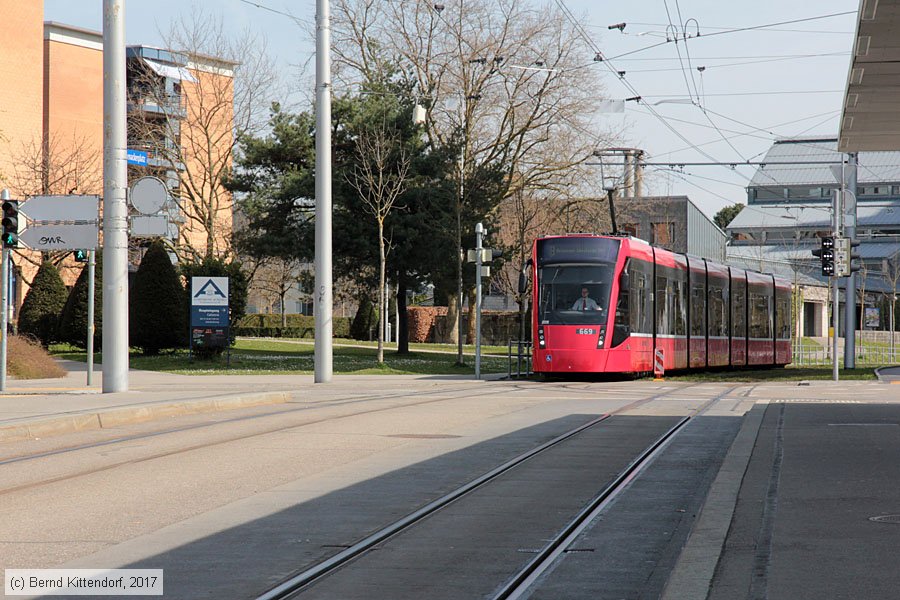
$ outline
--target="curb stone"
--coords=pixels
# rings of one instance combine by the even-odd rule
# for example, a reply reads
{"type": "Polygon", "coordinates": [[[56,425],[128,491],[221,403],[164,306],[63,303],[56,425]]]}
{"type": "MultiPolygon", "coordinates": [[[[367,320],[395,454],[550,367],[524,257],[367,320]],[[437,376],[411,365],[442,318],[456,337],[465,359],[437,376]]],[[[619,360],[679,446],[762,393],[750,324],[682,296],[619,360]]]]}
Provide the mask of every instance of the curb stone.
{"type": "Polygon", "coordinates": [[[102,429],[178,416],[236,409],[260,405],[284,403],[289,401],[292,395],[288,392],[265,392],[192,400],[168,401],[139,405],[118,407],[81,413],[75,413],[33,418],[0,426],[0,443],[42,438],[81,431],[102,429]]]}

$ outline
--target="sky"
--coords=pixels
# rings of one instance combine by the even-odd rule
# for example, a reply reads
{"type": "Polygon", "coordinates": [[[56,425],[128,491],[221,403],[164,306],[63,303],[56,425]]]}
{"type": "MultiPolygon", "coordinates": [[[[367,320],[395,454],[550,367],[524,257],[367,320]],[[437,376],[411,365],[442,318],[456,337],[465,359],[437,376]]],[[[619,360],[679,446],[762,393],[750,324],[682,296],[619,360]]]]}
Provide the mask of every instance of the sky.
{"type": "MultiPolygon", "coordinates": [[[[622,132],[624,145],[643,149],[650,163],[724,162],[737,163],[760,160],[776,138],[799,136],[836,136],[848,74],[859,0],[756,0],[749,2],[714,0],[642,0],[612,3],[606,0],[546,0],[552,6],[564,5],[582,26],[582,34],[608,59],[595,65],[603,76],[597,99],[623,100],[640,96],[640,102],[626,101],[625,112],[598,115],[602,127],[622,132]],[[625,23],[622,30],[608,26],[625,23]]],[[[291,97],[299,102],[312,74],[314,43],[307,34],[314,19],[315,0],[156,0],[152,3],[126,1],[126,41],[157,46],[172,19],[196,10],[221,16],[226,28],[238,34],[246,27],[266,39],[269,53],[278,65],[285,87],[298,91],[291,97]],[[274,11],[292,14],[296,21],[274,11]]],[[[746,187],[756,166],[647,166],[645,195],[685,194],[710,217],[726,205],[746,201],[746,187]]],[[[102,0],[45,0],[45,19],[97,30],[102,28],[102,0]]],[[[602,193],[601,174],[597,166],[598,193],[602,193]]]]}

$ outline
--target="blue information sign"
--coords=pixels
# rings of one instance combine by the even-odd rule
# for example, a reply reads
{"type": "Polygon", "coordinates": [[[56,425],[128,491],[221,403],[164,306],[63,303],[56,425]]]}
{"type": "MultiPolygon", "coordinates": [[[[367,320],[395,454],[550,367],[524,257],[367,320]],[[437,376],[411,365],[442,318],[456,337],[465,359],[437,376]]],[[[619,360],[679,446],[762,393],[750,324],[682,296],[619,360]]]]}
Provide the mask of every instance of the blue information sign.
{"type": "Polygon", "coordinates": [[[229,323],[227,306],[191,306],[191,327],[227,327],[229,323]]]}
{"type": "Polygon", "coordinates": [[[129,164],[145,166],[148,164],[148,152],[131,149],[127,149],[127,163],[129,164]]]}

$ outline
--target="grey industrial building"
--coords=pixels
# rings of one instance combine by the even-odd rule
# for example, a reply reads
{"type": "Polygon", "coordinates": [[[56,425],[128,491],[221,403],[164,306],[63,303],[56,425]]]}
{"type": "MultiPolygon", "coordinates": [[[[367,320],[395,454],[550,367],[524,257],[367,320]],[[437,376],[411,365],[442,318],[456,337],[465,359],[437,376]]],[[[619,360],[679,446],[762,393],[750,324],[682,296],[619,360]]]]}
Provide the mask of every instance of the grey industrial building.
{"type": "MultiPolygon", "coordinates": [[[[840,166],[845,156],[837,150],[837,138],[778,139],[769,150],[747,188],[747,207],[725,228],[730,238],[726,254],[730,263],[779,274],[792,280],[803,301],[803,310],[796,334],[806,336],[825,336],[829,327],[827,278],[822,277],[819,259],[813,257],[812,250],[820,246],[820,238],[832,234],[832,197],[840,185],[840,166]]],[[[887,309],[894,287],[887,274],[900,266],[900,152],[860,152],[858,156],[857,195],[857,236],[862,268],[857,278],[860,295],[857,299],[860,329],[889,329],[887,309]]]]}
{"type": "Polygon", "coordinates": [[[721,262],[725,261],[727,235],[685,196],[640,196],[623,198],[617,204],[618,215],[617,219],[619,232],[626,233],[660,247],[676,252],[694,255],[721,262]]]}

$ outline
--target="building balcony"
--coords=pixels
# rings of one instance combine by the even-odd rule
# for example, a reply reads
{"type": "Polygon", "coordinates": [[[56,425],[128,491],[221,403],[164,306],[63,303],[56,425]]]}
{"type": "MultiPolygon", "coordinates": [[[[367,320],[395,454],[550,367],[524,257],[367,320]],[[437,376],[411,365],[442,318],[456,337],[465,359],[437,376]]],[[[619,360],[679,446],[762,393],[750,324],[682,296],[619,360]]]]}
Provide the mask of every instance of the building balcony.
{"type": "Polygon", "coordinates": [[[179,94],[164,93],[162,94],[149,94],[143,95],[133,94],[129,94],[127,109],[129,113],[140,111],[148,113],[162,115],[179,119],[186,119],[186,111],[179,94]]]}

